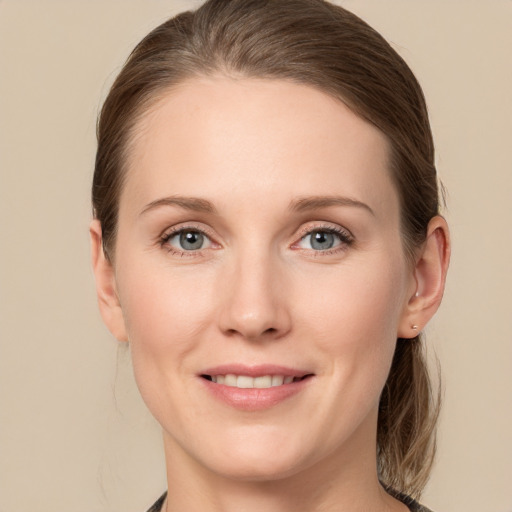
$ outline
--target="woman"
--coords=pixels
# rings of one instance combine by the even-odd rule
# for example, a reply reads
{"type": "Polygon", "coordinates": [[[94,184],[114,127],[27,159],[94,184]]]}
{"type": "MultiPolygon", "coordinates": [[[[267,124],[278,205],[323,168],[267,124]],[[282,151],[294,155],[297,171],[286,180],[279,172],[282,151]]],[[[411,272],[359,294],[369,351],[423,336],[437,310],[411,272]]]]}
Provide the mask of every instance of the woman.
{"type": "Polygon", "coordinates": [[[98,148],[93,188],[92,254],[101,315],[116,339],[130,343],[136,382],[148,407],[163,429],[169,491],[150,510],[175,511],[425,511],[416,501],[428,477],[435,448],[434,429],[438,413],[422,352],[421,332],[441,302],[449,256],[448,228],[440,214],[433,145],[423,93],[409,68],[380,35],[353,14],[321,0],[210,0],[196,11],[183,13],[155,29],[133,51],[106,99],[98,125],[98,148]]]}

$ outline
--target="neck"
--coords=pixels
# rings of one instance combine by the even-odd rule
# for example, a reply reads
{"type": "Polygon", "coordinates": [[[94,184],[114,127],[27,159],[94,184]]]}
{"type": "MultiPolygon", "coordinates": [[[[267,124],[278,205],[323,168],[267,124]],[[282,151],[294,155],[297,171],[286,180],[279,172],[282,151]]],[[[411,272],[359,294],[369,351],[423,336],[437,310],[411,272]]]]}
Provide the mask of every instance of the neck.
{"type": "Polygon", "coordinates": [[[366,454],[360,450],[353,454],[334,455],[298,472],[280,477],[258,481],[239,479],[219,474],[203,466],[186,454],[169,439],[165,439],[169,495],[164,508],[164,512],[194,512],[198,510],[207,510],[211,512],[262,512],[325,512],[329,511],[342,512],[407,512],[407,507],[387,494],[380,484],[377,475],[375,449],[369,449],[366,454]]]}

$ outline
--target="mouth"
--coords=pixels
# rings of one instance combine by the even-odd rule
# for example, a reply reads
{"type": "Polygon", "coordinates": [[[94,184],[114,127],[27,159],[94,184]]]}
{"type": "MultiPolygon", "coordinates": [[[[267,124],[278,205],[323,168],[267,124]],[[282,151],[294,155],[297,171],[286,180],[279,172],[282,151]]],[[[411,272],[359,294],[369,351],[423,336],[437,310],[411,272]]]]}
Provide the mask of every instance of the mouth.
{"type": "Polygon", "coordinates": [[[273,387],[277,387],[302,381],[314,375],[312,374],[305,374],[301,376],[285,375],[261,375],[257,376],[243,375],[229,373],[227,374],[216,374],[212,375],[206,374],[202,374],[201,377],[216,384],[242,389],[264,389],[273,387]]]}
{"type": "Polygon", "coordinates": [[[204,369],[198,376],[200,381],[204,384],[204,388],[210,396],[230,407],[243,411],[250,412],[261,411],[272,408],[294,396],[301,396],[313,383],[315,374],[306,370],[301,370],[279,365],[267,364],[260,365],[227,364],[204,369]]]}

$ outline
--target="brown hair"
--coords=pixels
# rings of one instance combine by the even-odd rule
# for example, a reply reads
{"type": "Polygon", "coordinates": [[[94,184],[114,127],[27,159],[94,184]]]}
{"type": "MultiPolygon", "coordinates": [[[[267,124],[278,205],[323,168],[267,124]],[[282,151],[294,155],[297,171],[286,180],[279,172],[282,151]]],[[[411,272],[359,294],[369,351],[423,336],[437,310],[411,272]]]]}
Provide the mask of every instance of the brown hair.
{"type": "MultiPolygon", "coordinates": [[[[182,13],[157,27],[137,45],[113,85],[102,109],[97,128],[98,146],[92,192],[94,216],[101,221],[105,255],[113,260],[119,200],[129,158],[130,142],[135,133],[138,120],[173,86],[194,76],[220,74],[250,77],[283,79],[313,86],[341,100],[357,114],[379,128],[389,139],[391,175],[399,192],[404,249],[410,261],[414,261],[416,249],[424,242],[428,223],[439,211],[438,186],[434,161],[434,148],[424,96],[416,79],[406,63],[376,31],[358,17],[342,8],[321,0],[209,0],[195,11],[182,13]]],[[[408,340],[398,340],[394,359],[380,402],[377,443],[379,476],[385,486],[418,497],[428,478],[435,449],[435,428],[440,400],[434,399],[420,337],[408,340]]]]}

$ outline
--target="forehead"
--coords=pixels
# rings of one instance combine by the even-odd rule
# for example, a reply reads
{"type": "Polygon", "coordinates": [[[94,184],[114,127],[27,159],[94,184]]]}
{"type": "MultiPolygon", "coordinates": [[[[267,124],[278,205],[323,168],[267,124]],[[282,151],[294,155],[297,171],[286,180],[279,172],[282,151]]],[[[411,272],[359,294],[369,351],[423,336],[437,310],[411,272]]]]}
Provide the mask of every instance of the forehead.
{"type": "Polygon", "coordinates": [[[245,78],[235,79],[220,76],[190,79],[162,95],[151,110],[143,116],[136,129],[129,156],[127,180],[120,204],[147,203],[165,194],[179,194],[202,197],[223,203],[236,198],[236,191],[243,195],[243,201],[280,200],[287,201],[296,196],[342,194],[369,202],[377,209],[397,199],[388,168],[388,143],[386,137],[376,128],[355,114],[340,101],[312,87],[281,80],[245,78]]]}

